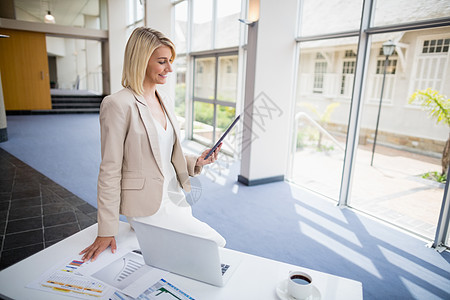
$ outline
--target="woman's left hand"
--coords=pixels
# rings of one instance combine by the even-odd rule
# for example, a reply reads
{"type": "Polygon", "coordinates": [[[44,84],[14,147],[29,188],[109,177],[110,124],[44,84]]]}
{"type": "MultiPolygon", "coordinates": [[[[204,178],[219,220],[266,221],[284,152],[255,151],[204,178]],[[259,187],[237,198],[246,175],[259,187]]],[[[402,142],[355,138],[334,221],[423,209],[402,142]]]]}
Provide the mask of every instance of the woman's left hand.
{"type": "Polygon", "coordinates": [[[196,166],[203,166],[209,164],[210,164],[216,161],[218,157],[218,155],[222,146],[222,142],[206,160],[204,159],[207,155],[211,149],[208,149],[203,152],[200,157],[198,157],[196,164],[196,166]]]}

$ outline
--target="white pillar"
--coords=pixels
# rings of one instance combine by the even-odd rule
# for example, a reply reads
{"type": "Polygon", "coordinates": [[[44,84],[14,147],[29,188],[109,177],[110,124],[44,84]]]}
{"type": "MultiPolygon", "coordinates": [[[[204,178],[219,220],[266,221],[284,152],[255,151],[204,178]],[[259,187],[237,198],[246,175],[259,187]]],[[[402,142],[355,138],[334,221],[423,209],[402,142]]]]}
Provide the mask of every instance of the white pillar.
{"type": "MultiPolygon", "coordinates": [[[[247,81],[253,74],[247,74],[246,89],[252,89],[252,91],[246,90],[244,102],[244,124],[243,139],[241,144],[242,152],[241,168],[238,180],[244,184],[251,185],[283,180],[286,172],[287,165],[292,118],[291,110],[294,99],[294,85],[296,42],[295,43],[298,6],[297,0],[274,1],[270,0],[260,0],[259,7],[259,20],[257,26],[257,39],[249,39],[248,49],[252,48],[251,42],[256,40],[256,57],[246,57],[250,61],[254,58],[254,82],[247,81]]],[[[253,29],[249,28],[249,36],[253,29]]],[[[246,72],[252,72],[251,68],[246,72]]]]}

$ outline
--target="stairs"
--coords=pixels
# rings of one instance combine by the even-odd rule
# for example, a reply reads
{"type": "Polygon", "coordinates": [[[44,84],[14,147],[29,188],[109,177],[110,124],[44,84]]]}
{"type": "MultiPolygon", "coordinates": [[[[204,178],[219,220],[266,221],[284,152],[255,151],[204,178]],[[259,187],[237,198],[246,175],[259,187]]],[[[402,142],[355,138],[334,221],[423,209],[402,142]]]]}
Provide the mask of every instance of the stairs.
{"type": "Polygon", "coordinates": [[[52,110],[7,110],[5,115],[30,115],[53,114],[67,114],[90,113],[99,113],[101,101],[102,101],[105,95],[87,94],[72,94],[51,94],[52,110]]]}
{"type": "Polygon", "coordinates": [[[104,96],[102,95],[51,95],[52,105],[52,110],[46,111],[48,113],[98,113],[99,111],[101,102],[104,96]]]}

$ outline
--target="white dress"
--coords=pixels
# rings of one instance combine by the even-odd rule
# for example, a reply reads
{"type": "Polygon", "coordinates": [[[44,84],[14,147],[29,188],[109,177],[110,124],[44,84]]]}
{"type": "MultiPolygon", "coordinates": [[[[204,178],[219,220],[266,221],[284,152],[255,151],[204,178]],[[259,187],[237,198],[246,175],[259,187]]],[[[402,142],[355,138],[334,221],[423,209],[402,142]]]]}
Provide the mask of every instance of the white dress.
{"type": "Polygon", "coordinates": [[[174,130],[170,121],[166,114],[167,125],[165,130],[159,122],[152,118],[154,125],[157,129],[158,134],[164,180],[162,203],[159,209],[154,215],[145,217],[127,217],[129,224],[133,220],[158,226],[185,233],[202,237],[215,241],[220,247],[224,247],[226,242],[222,236],[207,224],[195,218],[192,214],[192,210],[178,182],[175,170],[171,161],[173,146],[175,141],[174,130]]]}

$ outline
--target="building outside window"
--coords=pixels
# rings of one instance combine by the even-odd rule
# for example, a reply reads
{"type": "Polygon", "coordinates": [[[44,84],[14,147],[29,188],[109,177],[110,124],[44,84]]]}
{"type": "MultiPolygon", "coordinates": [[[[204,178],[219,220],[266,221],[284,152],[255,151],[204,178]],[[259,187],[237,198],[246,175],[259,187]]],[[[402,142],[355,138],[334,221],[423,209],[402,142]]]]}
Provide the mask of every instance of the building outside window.
{"type": "Polygon", "coordinates": [[[430,88],[435,90],[443,91],[445,84],[445,78],[449,79],[447,75],[449,70],[449,54],[450,34],[445,34],[440,38],[434,38],[425,37],[417,41],[417,45],[415,70],[413,72],[412,84],[419,89],[423,89],[430,88]]]}
{"type": "Polygon", "coordinates": [[[323,93],[324,79],[324,75],[326,74],[327,68],[327,61],[326,63],[325,58],[321,53],[317,53],[316,58],[314,70],[314,77],[313,92],[316,93],[323,93]]]}
{"type": "Polygon", "coordinates": [[[146,25],[145,24],[145,9],[144,2],[140,0],[126,0],[127,2],[127,30],[128,36],[130,36],[133,30],[138,27],[146,25]]]}
{"type": "Polygon", "coordinates": [[[307,0],[301,1],[302,11],[298,42],[299,52],[296,103],[295,134],[295,150],[293,154],[291,181],[344,204],[358,209],[430,240],[435,237],[445,184],[423,178],[431,172],[441,173],[441,161],[444,145],[449,137],[449,127],[435,122],[418,104],[408,102],[411,96],[416,90],[432,89],[442,95],[450,95],[449,27],[443,25],[419,30],[414,28],[406,30],[400,24],[437,19],[450,16],[450,4],[440,1],[417,1],[408,5],[403,1],[378,0],[371,13],[374,19],[372,26],[391,26],[384,31],[378,27],[374,33],[370,26],[364,30],[370,38],[368,46],[362,53],[357,53],[362,11],[361,2],[318,1],[307,0]],[[383,79],[385,57],[381,51],[382,44],[389,40],[395,41],[395,51],[388,59],[373,166],[371,166],[371,157],[383,79]],[[360,116],[357,122],[357,129],[349,130],[350,110],[355,101],[360,101],[360,116]],[[347,147],[349,139],[356,141],[356,155],[352,157],[347,147]],[[358,65],[366,61],[363,78],[356,78],[358,65]],[[342,9],[341,5],[347,5],[345,18],[332,12],[342,9]],[[331,28],[318,21],[324,19],[338,27],[331,28]],[[359,94],[353,95],[354,82],[357,89],[364,87],[359,94]],[[343,188],[351,180],[350,188],[347,194],[343,188]],[[352,138],[358,131],[360,136],[352,138]],[[353,166],[349,172],[348,164],[353,166]]]}
{"type": "Polygon", "coordinates": [[[356,38],[339,38],[325,41],[310,41],[300,43],[295,116],[295,126],[296,130],[295,141],[296,152],[294,153],[293,168],[290,180],[307,188],[333,199],[338,199],[343,165],[347,122],[350,111],[350,101],[351,89],[348,99],[341,94],[342,88],[342,81],[345,76],[345,87],[352,87],[354,78],[351,74],[345,72],[351,72],[353,57],[348,54],[345,58],[345,48],[358,42],[356,38]],[[324,55],[317,52],[319,50],[327,56],[332,64],[328,65],[324,55]],[[317,63],[321,65],[320,72],[317,63]],[[319,86],[319,82],[324,85],[319,86]]]}
{"type": "MultiPolygon", "coordinates": [[[[378,49],[378,55],[376,59],[376,63],[374,74],[369,77],[372,79],[368,82],[370,83],[367,90],[370,93],[368,97],[367,101],[375,105],[379,103],[380,95],[383,79],[385,61],[386,57],[384,56],[382,50],[382,46],[378,49]]],[[[383,105],[392,104],[392,101],[395,84],[396,76],[397,60],[398,56],[396,50],[388,59],[386,70],[385,87],[384,85],[383,105]]],[[[375,48],[374,51],[375,54],[375,48]]]]}
{"type": "MultiPolygon", "coordinates": [[[[397,52],[394,50],[393,54],[389,56],[386,68],[386,74],[395,74],[397,62],[397,52]]],[[[379,51],[379,58],[377,62],[376,74],[383,74],[384,70],[385,60],[382,47],[381,47],[379,51]]]]}
{"type": "Polygon", "coordinates": [[[356,61],[356,53],[352,50],[346,50],[345,52],[342,69],[342,76],[340,94],[348,97],[351,93],[351,84],[350,86],[348,82],[353,83],[353,75],[355,71],[356,61]]]}

